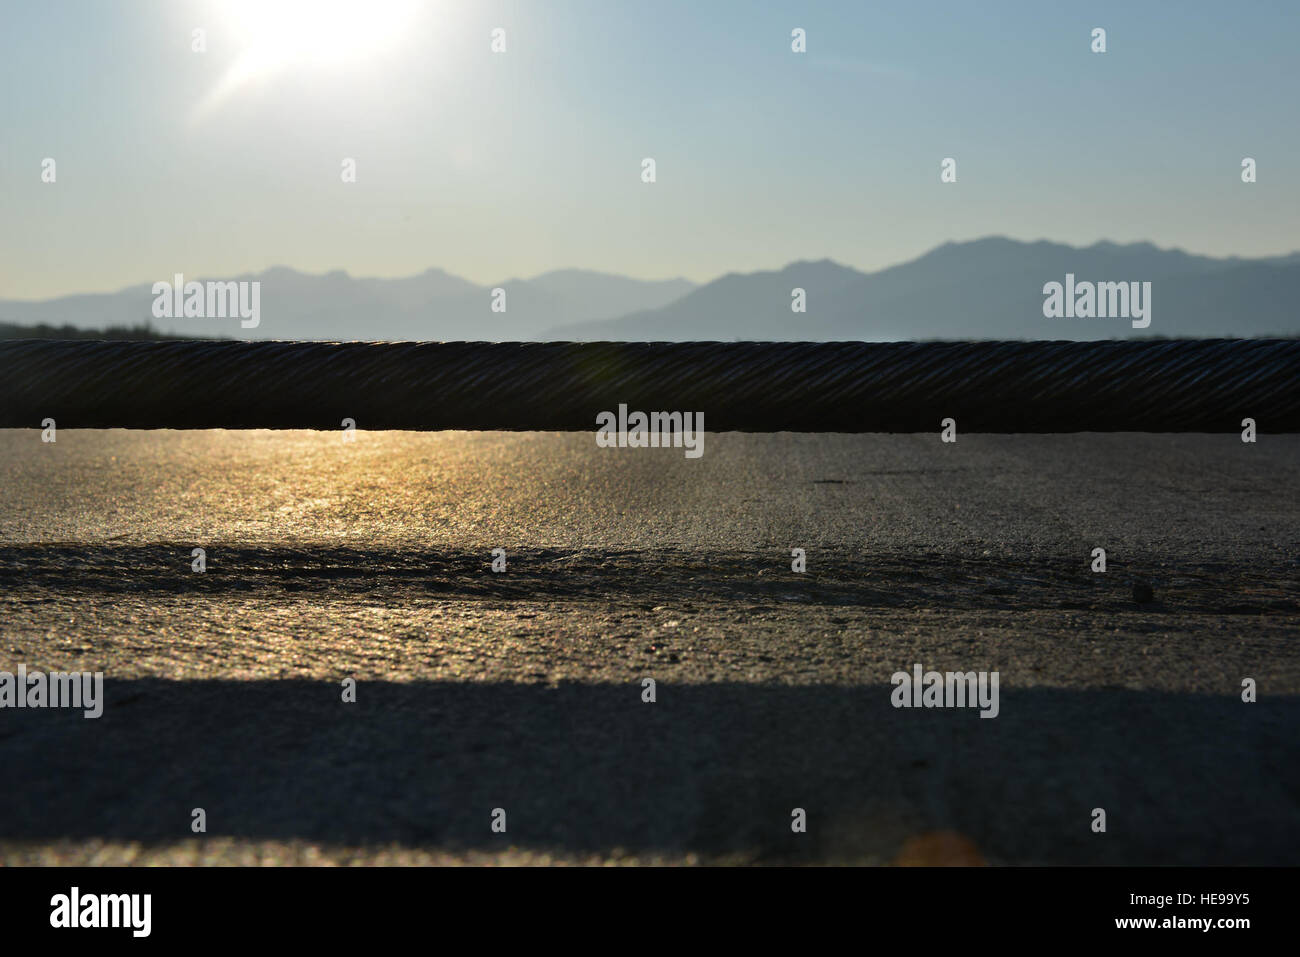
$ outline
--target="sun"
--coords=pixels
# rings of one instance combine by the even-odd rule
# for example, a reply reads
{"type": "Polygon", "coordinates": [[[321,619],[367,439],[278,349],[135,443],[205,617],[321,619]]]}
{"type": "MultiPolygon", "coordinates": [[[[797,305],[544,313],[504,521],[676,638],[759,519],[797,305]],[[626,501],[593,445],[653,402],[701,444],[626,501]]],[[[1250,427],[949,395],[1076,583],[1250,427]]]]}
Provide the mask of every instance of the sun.
{"type": "Polygon", "coordinates": [[[415,0],[230,0],[226,7],[246,45],[247,55],[262,69],[292,67],[337,67],[371,59],[387,50],[401,35],[410,22],[416,5],[415,0]]]}
{"type": "Polygon", "coordinates": [[[354,69],[379,62],[411,28],[418,8],[418,0],[228,0],[220,7],[228,20],[231,38],[242,52],[195,112],[201,115],[252,81],[264,80],[286,71],[354,69]]]}

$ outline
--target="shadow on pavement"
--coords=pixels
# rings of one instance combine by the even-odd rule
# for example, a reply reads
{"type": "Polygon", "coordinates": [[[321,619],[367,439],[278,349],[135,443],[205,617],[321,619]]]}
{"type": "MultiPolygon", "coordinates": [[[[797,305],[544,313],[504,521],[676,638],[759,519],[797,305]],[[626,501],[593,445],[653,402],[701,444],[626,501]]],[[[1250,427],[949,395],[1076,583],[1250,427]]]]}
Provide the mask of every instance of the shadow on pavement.
{"type": "Polygon", "coordinates": [[[1002,689],[999,718],[983,720],[976,709],[893,709],[888,686],[658,685],[656,703],[643,703],[641,684],[359,683],[356,704],[342,703],[340,684],[309,681],[111,681],[103,716],[95,721],[68,710],[0,710],[0,841],[109,839],[154,842],[189,839],[192,808],[206,810],[209,836],[488,849],[513,845],[574,851],[688,851],[710,859],[764,862],[888,862],[908,836],[941,828],[965,834],[994,863],[1133,864],[1292,864],[1300,855],[1300,696],[1268,697],[1249,705],[1236,698],[1123,690],[1002,689]],[[489,830],[493,807],[507,810],[507,834],[489,830]],[[808,833],[791,833],[791,811],[807,811],[808,833]],[[1093,808],[1107,811],[1107,833],[1091,832],[1093,808]]]}

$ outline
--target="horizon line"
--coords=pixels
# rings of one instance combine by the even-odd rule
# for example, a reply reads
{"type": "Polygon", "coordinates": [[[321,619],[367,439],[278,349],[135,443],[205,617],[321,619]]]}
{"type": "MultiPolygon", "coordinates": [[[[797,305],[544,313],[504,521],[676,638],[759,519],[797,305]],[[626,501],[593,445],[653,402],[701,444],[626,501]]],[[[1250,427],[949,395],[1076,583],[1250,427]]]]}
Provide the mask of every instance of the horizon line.
{"type": "MultiPolygon", "coordinates": [[[[1146,246],[1160,252],[1175,253],[1226,262],[1238,261],[1251,262],[1300,256],[1300,248],[1265,255],[1245,256],[1239,254],[1221,255],[1193,252],[1179,245],[1161,246],[1150,240],[1116,241],[1102,238],[1084,246],[1046,238],[1024,240],[1001,234],[988,234],[972,239],[943,241],[914,256],[869,270],[827,256],[791,260],[780,266],[742,270],[727,270],[704,280],[694,280],[684,276],[658,277],[651,278],[578,266],[567,266],[548,269],[529,277],[513,276],[491,282],[481,282],[436,266],[430,266],[418,272],[392,275],[353,275],[343,266],[315,272],[282,263],[276,263],[255,271],[245,271],[225,276],[219,280],[208,278],[192,281],[231,281],[243,276],[258,276],[277,270],[283,270],[311,278],[322,278],[339,273],[351,280],[397,281],[417,278],[434,271],[481,288],[490,289],[520,282],[530,283],[558,273],[582,273],[646,283],[687,282],[694,291],[726,277],[779,273],[795,265],[828,263],[868,276],[916,261],[946,247],[968,245],[997,240],[1023,245],[1052,245],[1082,251],[1102,246],[1125,247],[1146,246]]],[[[0,302],[35,304],[76,297],[112,295],[164,280],[154,279],[125,284],[112,289],[70,292],[37,298],[3,298],[0,302]]]]}

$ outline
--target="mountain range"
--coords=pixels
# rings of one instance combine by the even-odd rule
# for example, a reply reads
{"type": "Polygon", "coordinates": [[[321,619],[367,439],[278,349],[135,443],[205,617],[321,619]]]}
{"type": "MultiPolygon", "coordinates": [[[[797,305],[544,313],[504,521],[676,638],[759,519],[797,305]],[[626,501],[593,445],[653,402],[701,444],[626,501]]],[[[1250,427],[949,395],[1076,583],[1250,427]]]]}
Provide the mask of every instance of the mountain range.
{"type": "Polygon", "coordinates": [[[134,286],[114,293],[79,295],[41,301],[0,300],[0,323],[100,329],[149,323],[157,332],[195,336],[269,339],[454,340],[733,340],[1099,339],[1138,336],[1198,337],[1300,335],[1300,253],[1260,259],[1206,257],[1144,243],[1101,242],[1085,247],[993,237],[941,246],[909,262],[868,273],[827,260],[794,262],[779,270],[728,274],[700,286],[683,279],[648,281],[583,270],[562,270],[488,286],[476,284],[438,269],[398,279],[357,278],[339,270],[314,276],[283,267],[236,277],[188,277],[261,281],[260,325],[243,330],[237,318],[154,318],[151,285],[134,286]],[[1151,325],[1139,331],[1123,318],[1044,318],[1044,283],[1065,281],[1068,273],[1081,282],[1151,282],[1151,325]],[[806,312],[792,312],[792,291],[804,289],[806,312]],[[496,288],[504,290],[504,312],[491,309],[496,288]]]}

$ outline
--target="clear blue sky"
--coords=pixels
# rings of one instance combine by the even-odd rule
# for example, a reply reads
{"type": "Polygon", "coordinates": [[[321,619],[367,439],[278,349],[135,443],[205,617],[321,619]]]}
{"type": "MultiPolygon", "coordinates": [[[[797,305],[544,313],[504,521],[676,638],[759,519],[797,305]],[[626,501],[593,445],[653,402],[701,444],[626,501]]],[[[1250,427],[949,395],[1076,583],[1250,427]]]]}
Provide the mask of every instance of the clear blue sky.
{"type": "Polygon", "coordinates": [[[407,275],[435,266],[485,283],[565,267],[697,280],[825,256],[867,270],[906,260],[940,243],[994,234],[1077,243],[1147,240],[1209,254],[1268,255],[1300,249],[1300,2],[826,2],[566,0],[478,2],[359,0],[366,22],[295,27],[239,14],[239,4],[180,0],[4,0],[0,45],[0,298],[41,298],[187,275],[228,276],[281,264],[316,273],[340,267],[356,275],[407,275]],[[1259,182],[1246,187],[1238,174],[1245,155],[1258,160],[1259,182]],[[939,163],[956,157],[958,183],[940,184],[939,163]],[[1107,29],[1108,53],[1090,52],[1090,30],[1107,29]],[[641,183],[641,158],[656,158],[658,182],[641,183]],[[490,52],[490,30],[505,27],[507,53],[490,52]],[[789,50],[793,27],[807,30],[808,53],[789,50]],[[356,158],[357,183],[340,182],[342,158],[356,158]],[[57,160],[57,183],[41,183],[43,158],[57,160]],[[194,28],[206,29],[207,53],[190,51],[194,28]]]}

